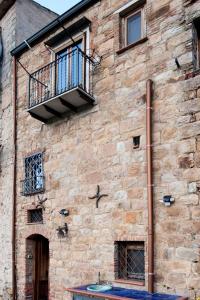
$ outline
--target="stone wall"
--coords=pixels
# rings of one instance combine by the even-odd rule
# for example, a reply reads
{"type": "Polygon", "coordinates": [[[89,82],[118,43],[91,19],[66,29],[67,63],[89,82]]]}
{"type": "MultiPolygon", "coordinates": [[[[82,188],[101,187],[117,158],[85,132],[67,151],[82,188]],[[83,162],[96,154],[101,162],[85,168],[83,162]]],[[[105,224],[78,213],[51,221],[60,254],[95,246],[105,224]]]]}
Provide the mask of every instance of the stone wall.
{"type": "MultiPolygon", "coordinates": [[[[192,16],[197,13],[200,1],[189,4],[180,0],[148,0],[145,9],[147,16],[147,32],[148,40],[120,54],[115,53],[119,48],[119,18],[115,11],[128,1],[115,1],[103,0],[82,14],[92,20],[91,44],[102,58],[101,65],[95,70],[93,87],[97,105],[92,109],[46,125],[32,118],[26,111],[28,93],[27,86],[27,76],[21,68],[18,69],[18,102],[17,203],[17,265],[18,293],[23,300],[25,285],[25,268],[26,238],[33,234],[41,234],[50,240],[50,299],[71,299],[65,288],[97,281],[99,271],[103,280],[114,281],[114,242],[122,240],[133,241],[144,241],[147,248],[147,209],[145,124],[146,106],[146,80],[150,78],[154,81],[153,112],[153,140],[155,252],[155,290],[161,292],[194,296],[194,292],[200,295],[199,284],[200,263],[199,256],[200,229],[199,186],[200,180],[199,147],[200,123],[199,119],[200,75],[187,80],[185,75],[192,72],[192,35],[191,24],[192,16]],[[24,170],[23,159],[29,154],[39,151],[44,151],[44,166],[46,181],[45,195],[48,199],[45,203],[44,224],[34,225],[27,225],[26,210],[38,203],[37,196],[25,197],[21,196],[20,180],[24,180],[24,170]],[[108,197],[102,198],[97,210],[94,201],[87,198],[94,195],[97,184],[108,197]],[[66,221],[69,227],[68,237],[63,239],[58,238],[56,229],[66,221]],[[170,207],[165,207],[161,202],[164,195],[172,195],[176,202],[170,207]],[[133,149],[132,138],[141,135],[141,144],[139,149],[133,149]],[[63,208],[69,209],[71,215],[65,219],[58,212],[63,208]],[[175,57],[179,59],[181,69],[176,68],[175,57]]],[[[28,70],[32,72],[47,64],[51,58],[42,41],[31,50],[23,54],[21,60],[28,70]]],[[[147,274],[144,288],[127,284],[121,285],[138,289],[147,289],[147,274]]],[[[146,253],[146,274],[148,257],[146,253]]]]}
{"type": "Polygon", "coordinates": [[[16,22],[15,5],[13,5],[0,22],[0,26],[2,27],[4,51],[4,56],[2,70],[0,100],[1,111],[0,112],[0,117],[1,131],[0,136],[2,148],[0,159],[1,168],[0,179],[0,201],[1,205],[0,216],[0,241],[1,239],[0,248],[0,266],[1,264],[0,273],[0,299],[11,299],[12,291],[12,249],[12,188],[13,152],[12,139],[13,131],[12,108],[11,104],[12,102],[11,69],[12,68],[10,55],[9,52],[15,45],[15,26],[16,22]]]}
{"type": "Polygon", "coordinates": [[[49,11],[34,3],[28,0],[29,1],[18,1],[11,7],[0,21],[0,26],[2,29],[4,52],[3,63],[0,72],[0,83],[1,87],[0,94],[0,143],[2,146],[2,150],[0,154],[0,219],[0,272],[0,299],[6,300],[10,299],[12,291],[12,200],[13,202],[12,189],[13,161],[13,123],[12,88],[12,59],[10,53],[11,50],[18,44],[56,17],[56,15],[49,11]],[[33,19],[30,10],[33,12],[33,19]]]}

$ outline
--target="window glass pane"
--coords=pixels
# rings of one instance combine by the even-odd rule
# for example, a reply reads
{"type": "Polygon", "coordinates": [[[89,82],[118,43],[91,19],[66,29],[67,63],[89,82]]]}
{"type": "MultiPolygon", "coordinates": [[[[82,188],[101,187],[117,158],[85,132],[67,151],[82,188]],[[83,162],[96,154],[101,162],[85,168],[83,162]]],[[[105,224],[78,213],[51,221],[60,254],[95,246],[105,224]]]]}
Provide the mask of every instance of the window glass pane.
{"type": "Polygon", "coordinates": [[[61,93],[67,90],[68,89],[69,79],[69,70],[68,72],[69,66],[69,58],[67,55],[68,53],[68,49],[63,50],[65,51],[60,52],[57,56],[58,59],[57,64],[58,79],[57,82],[57,93],[61,93]]]}
{"type": "Polygon", "coordinates": [[[71,68],[72,76],[72,87],[75,86],[80,85],[82,81],[82,55],[80,50],[79,52],[78,47],[81,51],[82,48],[82,42],[80,42],[75,46],[73,46],[72,51],[73,51],[72,60],[72,70],[71,68]]]}
{"type": "Polygon", "coordinates": [[[133,43],[141,39],[141,12],[138,12],[138,13],[131,16],[127,19],[127,43],[128,45],[133,43]]]}
{"type": "Polygon", "coordinates": [[[144,280],[144,250],[128,249],[127,252],[127,272],[128,278],[133,279],[144,280]]]}
{"type": "Polygon", "coordinates": [[[82,67],[83,61],[81,51],[77,50],[82,48],[82,41],[81,41],[76,44],[64,50],[57,55],[58,60],[57,63],[57,94],[59,94],[65,92],[65,91],[77,86],[77,85],[81,85],[82,79],[82,73],[83,65],[82,67]]]}
{"type": "Polygon", "coordinates": [[[40,153],[38,154],[36,154],[25,159],[25,172],[24,189],[24,193],[27,194],[35,193],[44,189],[44,176],[43,167],[42,154],[40,153]]]}

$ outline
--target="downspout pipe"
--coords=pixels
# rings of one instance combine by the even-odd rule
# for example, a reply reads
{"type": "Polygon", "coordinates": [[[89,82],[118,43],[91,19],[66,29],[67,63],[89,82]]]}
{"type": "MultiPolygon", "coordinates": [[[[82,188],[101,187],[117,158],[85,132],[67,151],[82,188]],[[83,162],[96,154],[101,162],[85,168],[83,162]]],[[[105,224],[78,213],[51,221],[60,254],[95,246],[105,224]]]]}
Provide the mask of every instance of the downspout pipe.
{"type": "Polygon", "coordinates": [[[147,162],[147,190],[148,212],[148,239],[147,243],[148,251],[148,291],[151,293],[155,292],[154,291],[154,225],[153,220],[154,216],[153,211],[154,211],[153,206],[153,174],[152,151],[152,98],[153,90],[152,88],[153,84],[152,80],[148,79],[146,85],[146,89],[147,93],[146,100],[146,140],[147,162]]]}
{"type": "Polygon", "coordinates": [[[12,282],[13,296],[13,300],[17,300],[16,283],[16,172],[17,152],[17,133],[16,126],[17,128],[16,113],[17,92],[17,62],[15,56],[13,58],[13,153],[13,185],[12,189],[13,195],[13,199],[12,220],[12,282]]]}

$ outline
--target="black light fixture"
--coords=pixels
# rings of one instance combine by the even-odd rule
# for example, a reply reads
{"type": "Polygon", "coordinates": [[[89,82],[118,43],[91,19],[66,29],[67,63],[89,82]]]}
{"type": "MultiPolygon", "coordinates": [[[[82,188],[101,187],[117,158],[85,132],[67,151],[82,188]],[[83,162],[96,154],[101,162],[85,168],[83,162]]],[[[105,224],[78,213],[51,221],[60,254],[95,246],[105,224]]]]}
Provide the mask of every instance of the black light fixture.
{"type": "Polygon", "coordinates": [[[59,212],[62,216],[66,217],[69,216],[69,210],[65,209],[61,209],[59,212]]]}
{"type": "Polygon", "coordinates": [[[166,195],[164,196],[163,197],[163,198],[160,202],[164,204],[164,205],[169,207],[169,206],[173,205],[171,204],[175,202],[174,196],[173,198],[172,195],[166,195]]]}
{"type": "Polygon", "coordinates": [[[60,225],[56,230],[58,232],[58,236],[60,237],[64,237],[63,238],[67,236],[68,232],[68,227],[67,223],[64,223],[64,226],[61,227],[60,225]]]}

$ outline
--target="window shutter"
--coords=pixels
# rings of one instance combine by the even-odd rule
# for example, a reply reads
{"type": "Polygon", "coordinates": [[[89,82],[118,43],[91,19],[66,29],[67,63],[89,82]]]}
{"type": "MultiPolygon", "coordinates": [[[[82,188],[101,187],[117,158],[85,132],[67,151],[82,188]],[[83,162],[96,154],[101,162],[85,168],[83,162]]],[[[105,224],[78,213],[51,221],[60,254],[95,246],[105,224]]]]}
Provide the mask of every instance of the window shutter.
{"type": "Polygon", "coordinates": [[[198,67],[198,35],[196,27],[194,23],[193,22],[192,29],[192,39],[193,55],[193,67],[195,71],[198,67]]]}

